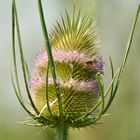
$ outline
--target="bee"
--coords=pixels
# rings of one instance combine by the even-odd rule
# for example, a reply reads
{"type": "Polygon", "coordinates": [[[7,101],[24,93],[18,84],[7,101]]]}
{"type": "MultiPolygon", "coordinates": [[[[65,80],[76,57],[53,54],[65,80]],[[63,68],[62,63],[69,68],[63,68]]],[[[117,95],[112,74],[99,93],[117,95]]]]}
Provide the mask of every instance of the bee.
{"type": "Polygon", "coordinates": [[[89,68],[90,68],[96,65],[97,64],[97,60],[95,59],[91,60],[89,60],[85,62],[88,69],[89,68]]]}

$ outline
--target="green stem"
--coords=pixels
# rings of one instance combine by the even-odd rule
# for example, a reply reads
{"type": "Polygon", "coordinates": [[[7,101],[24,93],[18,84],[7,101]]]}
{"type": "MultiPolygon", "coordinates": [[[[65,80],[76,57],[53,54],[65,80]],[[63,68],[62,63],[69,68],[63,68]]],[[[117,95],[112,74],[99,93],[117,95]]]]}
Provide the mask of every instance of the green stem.
{"type": "Polygon", "coordinates": [[[62,126],[57,128],[58,140],[67,140],[68,129],[65,127],[62,126]]]}

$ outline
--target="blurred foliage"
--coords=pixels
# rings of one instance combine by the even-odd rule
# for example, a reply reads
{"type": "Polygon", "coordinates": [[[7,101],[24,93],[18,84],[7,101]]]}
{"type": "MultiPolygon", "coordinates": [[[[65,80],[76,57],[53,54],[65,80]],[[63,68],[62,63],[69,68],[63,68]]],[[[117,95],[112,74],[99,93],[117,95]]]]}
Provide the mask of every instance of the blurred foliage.
{"type": "MultiPolygon", "coordinates": [[[[71,130],[69,137],[70,140],[120,140],[140,140],[140,134],[139,132],[140,128],[140,97],[139,93],[140,89],[140,73],[139,75],[140,67],[139,63],[140,57],[140,50],[139,46],[140,42],[139,37],[140,39],[140,19],[138,24],[134,39],[133,45],[128,61],[122,83],[115,101],[110,109],[108,113],[111,113],[111,115],[106,117],[99,122],[102,123],[94,127],[96,128],[87,128],[79,130],[71,130]]],[[[25,140],[23,139],[32,140],[44,140],[42,139],[55,140],[55,134],[52,129],[46,130],[42,130],[42,128],[35,128],[23,125],[24,124],[17,123],[17,121],[24,121],[24,119],[27,115],[18,103],[11,86],[10,78],[9,71],[10,73],[11,45],[11,15],[10,10],[11,4],[11,0],[0,0],[0,140],[25,140]]],[[[108,58],[111,54],[115,66],[117,67],[121,59],[121,54],[122,54],[126,44],[131,25],[139,0],[135,0],[131,1],[125,0],[121,1],[111,0],[106,1],[102,0],[96,0],[96,17],[98,25],[98,31],[101,39],[102,51],[103,56],[105,63],[105,83],[108,83],[110,74],[108,63],[109,62],[108,58]]],[[[40,24],[38,18],[37,8],[37,4],[32,0],[28,3],[22,0],[17,0],[18,3],[22,28],[23,39],[25,51],[26,56],[30,63],[32,70],[33,66],[33,60],[38,49],[39,49],[43,46],[42,42],[42,34],[40,28],[40,24]]],[[[51,25],[59,15],[60,11],[66,7],[70,9],[73,7],[73,0],[48,0],[48,3],[44,5],[48,7],[46,17],[48,19],[47,23],[51,26],[51,25]]],[[[89,0],[89,2],[86,0],[75,0],[77,5],[83,5],[84,9],[88,9],[93,6],[93,0],[89,0]]]]}

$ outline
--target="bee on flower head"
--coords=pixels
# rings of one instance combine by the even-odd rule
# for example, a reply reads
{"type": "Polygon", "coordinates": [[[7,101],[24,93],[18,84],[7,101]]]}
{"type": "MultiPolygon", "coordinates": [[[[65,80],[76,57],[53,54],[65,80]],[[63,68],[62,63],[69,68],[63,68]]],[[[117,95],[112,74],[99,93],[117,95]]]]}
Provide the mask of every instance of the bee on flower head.
{"type": "Polygon", "coordinates": [[[87,67],[89,67],[93,66],[97,64],[97,60],[95,59],[91,60],[89,60],[85,62],[87,65],[87,67]]]}
{"type": "Polygon", "coordinates": [[[93,58],[89,60],[85,61],[85,68],[88,69],[94,69],[96,71],[101,73],[102,75],[103,73],[103,64],[104,64],[102,60],[103,59],[99,57],[97,58],[93,58]]]}

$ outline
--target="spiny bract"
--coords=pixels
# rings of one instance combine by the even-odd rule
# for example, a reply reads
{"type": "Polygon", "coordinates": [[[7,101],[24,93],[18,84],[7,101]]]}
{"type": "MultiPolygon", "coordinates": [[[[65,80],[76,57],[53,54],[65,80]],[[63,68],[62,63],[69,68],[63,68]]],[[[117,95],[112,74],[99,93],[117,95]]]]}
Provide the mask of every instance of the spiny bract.
{"type": "MultiPolygon", "coordinates": [[[[97,72],[100,76],[103,72],[103,62],[101,57],[98,51],[99,47],[99,40],[96,31],[95,23],[92,17],[92,13],[87,13],[86,15],[82,15],[80,11],[76,14],[74,10],[72,18],[67,12],[64,16],[61,16],[61,18],[53,28],[50,34],[50,41],[52,48],[52,52],[53,58],[55,63],[56,71],[58,78],[59,87],[61,92],[62,105],[63,109],[63,125],[70,127],[83,127],[92,124],[97,117],[99,113],[99,107],[90,115],[86,117],[81,120],[79,118],[86,114],[90,110],[94,107],[97,102],[99,98],[100,94],[98,83],[96,79],[97,72]]],[[[41,49],[38,53],[35,60],[35,71],[30,80],[30,87],[32,99],[40,113],[40,116],[47,118],[54,123],[47,124],[54,126],[58,123],[59,114],[58,103],[50,67],[48,68],[48,57],[46,49],[41,49]],[[47,67],[48,69],[48,94],[49,104],[52,114],[48,110],[46,98],[46,75],[47,67]]]]}

